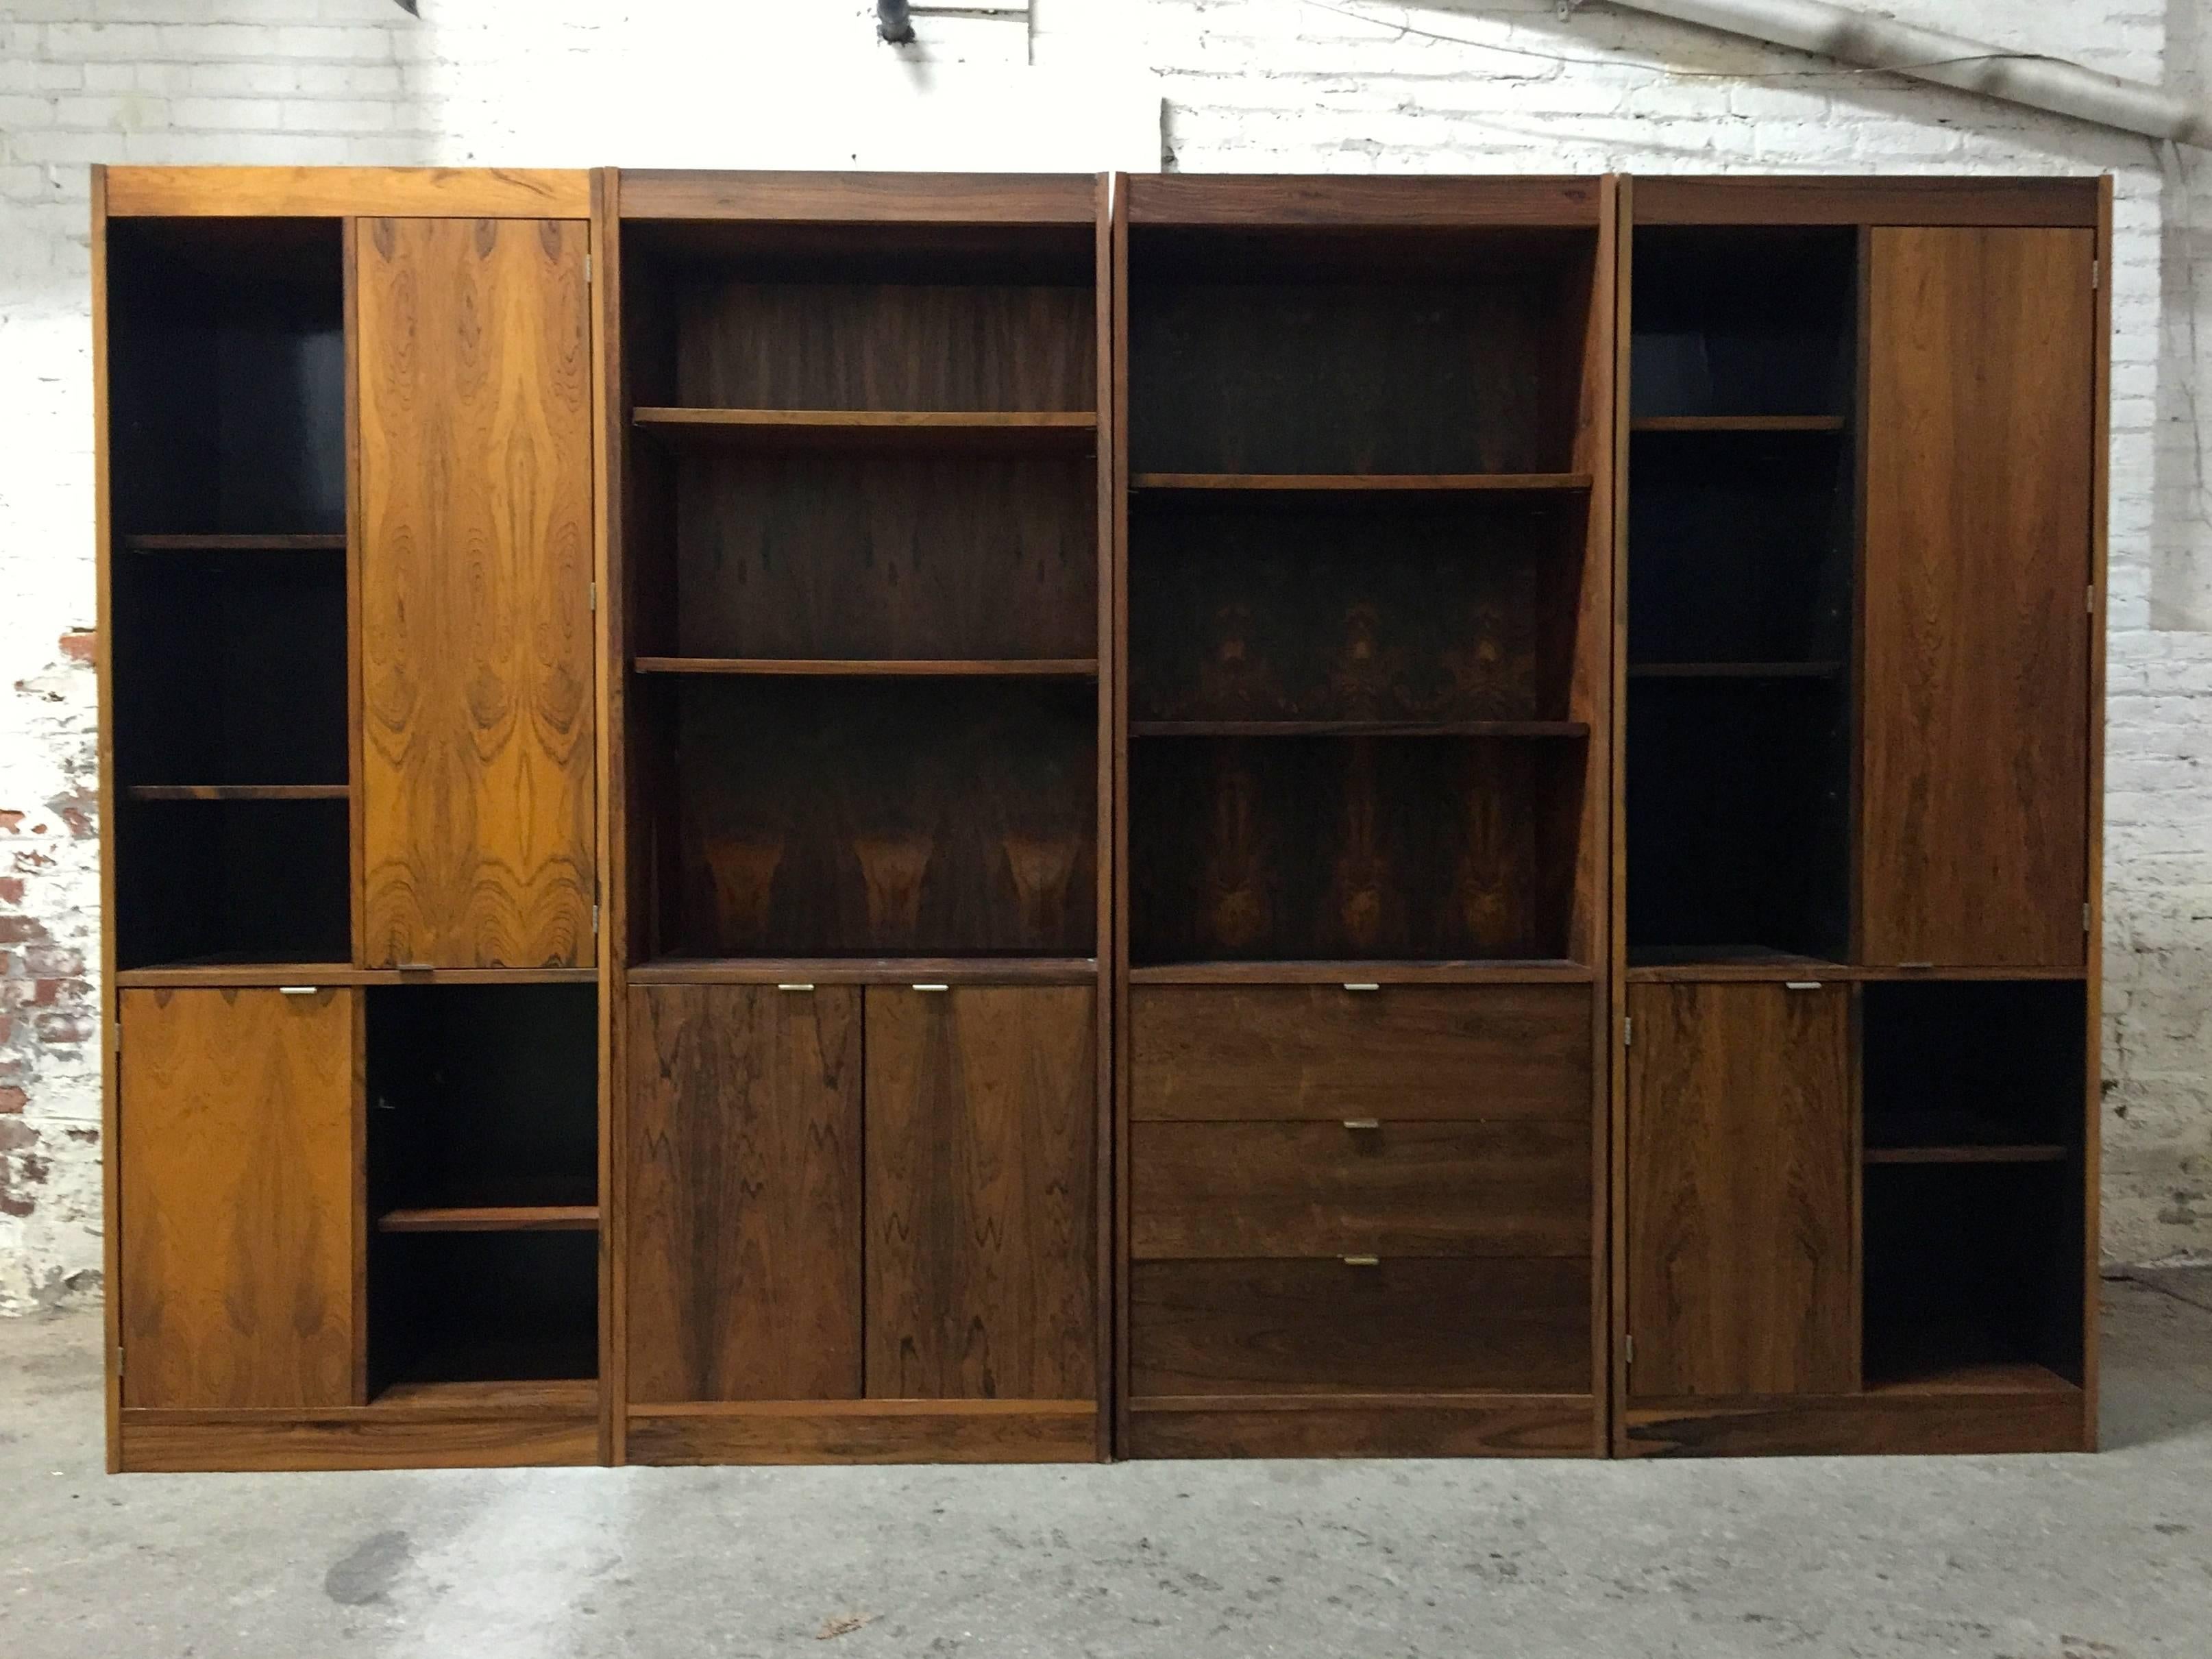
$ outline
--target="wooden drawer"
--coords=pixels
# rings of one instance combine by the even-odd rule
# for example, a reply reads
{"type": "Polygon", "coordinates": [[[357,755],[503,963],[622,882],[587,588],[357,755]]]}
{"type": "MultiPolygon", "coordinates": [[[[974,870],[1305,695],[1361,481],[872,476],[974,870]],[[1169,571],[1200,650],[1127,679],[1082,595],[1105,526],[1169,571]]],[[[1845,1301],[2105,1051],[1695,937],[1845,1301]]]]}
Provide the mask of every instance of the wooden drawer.
{"type": "Polygon", "coordinates": [[[1364,1267],[1325,1260],[1143,1262],[1131,1268],[1132,1391],[1141,1397],[1290,1393],[1493,1390],[1533,1393],[1583,1393],[1591,1387],[1590,1270],[1588,1258],[1455,1260],[1407,1258],[1364,1267]]]}
{"type": "Polygon", "coordinates": [[[1578,1256],[1591,1250],[1591,1133],[1586,1114],[1582,1120],[1490,1122],[1382,1121],[1370,1129],[1321,1121],[1200,1123],[1145,1121],[1131,1127],[1132,1253],[1137,1260],[1375,1255],[1436,1256],[1578,1256]]]}
{"type": "Polygon", "coordinates": [[[1144,987],[1132,993],[1132,1114],[1135,1120],[1572,1119],[1587,1122],[1591,1115],[1591,988],[1586,985],[1389,986],[1369,992],[1334,986],[1144,987]]]}

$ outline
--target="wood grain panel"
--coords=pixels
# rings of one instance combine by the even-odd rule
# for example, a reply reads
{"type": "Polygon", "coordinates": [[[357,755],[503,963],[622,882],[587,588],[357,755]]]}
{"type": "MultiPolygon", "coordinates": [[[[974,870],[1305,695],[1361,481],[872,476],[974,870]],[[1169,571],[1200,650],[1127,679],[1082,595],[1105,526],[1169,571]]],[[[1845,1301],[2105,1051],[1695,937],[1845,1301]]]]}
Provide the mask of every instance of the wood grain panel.
{"type": "Polygon", "coordinates": [[[120,1291],[124,1407],[333,1407],[354,1402],[358,1202],[355,1127],[360,1077],[355,992],[329,988],[302,996],[270,990],[129,990],[120,995],[120,1291]]]}
{"type": "Polygon", "coordinates": [[[1139,1123],[1133,1129],[1130,1252],[1136,1260],[1341,1255],[1587,1256],[1590,1248],[1591,1146],[1585,1102],[1585,1121],[1474,1122],[1383,1121],[1366,1128],[1331,1122],[1139,1123]]]}
{"type": "Polygon", "coordinates": [[[1620,1451],[1627,1455],[1989,1455],[2093,1450],[2082,1395],[2076,1389],[1946,1395],[1857,1395],[1763,1398],[1726,1402],[1686,1398],[1640,1402],[1627,1408],[1620,1451]]]}
{"type": "Polygon", "coordinates": [[[763,985],[634,987],[629,993],[626,1252],[629,1398],[641,1401],[851,1398],[861,1393],[861,997],[853,987],[791,994],[763,985]]]}
{"type": "Polygon", "coordinates": [[[1849,1074],[1850,991],[1839,986],[1812,990],[1744,985],[1634,985],[1629,994],[1627,1188],[1628,1326],[1635,1348],[1630,1382],[1634,1395],[1717,1396],[1835,1393],[1857,1386],[1856,1300],[1853,1269],[1855,1146],[1849,1074]]]}
{"type": "Polygon", "coordinates": [[[1134,225],[1419,227],[1458,229],[1476,223],[1489,228],[1520,225],[1595,225],[1601,187],[1599,179],[1559,177],[1468,178],[1346,178],[1284,175],[1231,178],[1164,173],[1136,176],[1122,181],[1130,198],[1129,220],[1134,225]]]}
{"type": "Polygon", "coordinates": [[[2084,961],[2089,654],[2095,317],[2093,233],[2084,229],[1879,229],[1872,234],[1868,319],[1861,957],[1876,963],[2075,964],[2084,961]]]}
{"type": "Polygon", "coordinates": [[[121,1469],[131,1472],[280,1471],[515,1468],[585,1465],[599,1462],[597,1413],[588,1403],[580,1410],[520,1413],[462,1405],[441,1410],[388,1409],[380,1405],[322,1412],[125,1410],[120,1425],[121,1469]]]}
{"type": "Polygon", "coordinates": [[[1122,1455],[1136,1458],[1291,1457],[1588,1456],[1591,1451],[1592,1401],[1589,1396],[1445,1396],[1413,1400],[1325,1400],[1302,1395],[1181,1401],[1149,1401],[1138,1403],[1119,1444],[1122,1455]]]}
{"type": "Polygon", "coordinates": [[[356,241],[361,459],[364,963],[520,967],[592,962],[595,843],[591,384],[584,226],[545,222],[387,219],[365,222],[356,241]]]}
{"type": "Polygon", "coordinates": [[[2093,178],[1826,177],[1642,177],[1635,182],[1633,223],[1643,225],[2094,225],[2098,181],[2093,178]]]}
{"type": "Polygon", "coordinates": [[[1092,988],[957,988],[938,993],[870,986],[866,996],[866,1394],[872,1398],[1088,1398],[1096,1386],[1094,1282],[1097,994],[1092,988]]]}
{"type": "Polygon", "coordinates": [[[1571,1393],[1587,1388],[1590,1374],[1590,1265],[1587,1259],[1407,1259],[1357,1267],[1335,1259],[1143,1262],[1130,1267],[1132,1386],[1134,1396],[1502,1389],[1533,1393],[1571,1393]]]}
{"type": "Polygon", "coordinates": [[[979,225],[1093,225],[1097,179],[1091,174],[1050,174],[624,169],[621,176],[620,213],[623,220],[750,220],[793,224],[979,225]]]}
{"type": "Polygon", "coordinates": [[[787,1403],[678,1413],[650,1410],[631,1413],[627,1431],[633,1462],[659,1465],[742,1463],[763,1465],[1092,1462],[1097,1458],[1097,1410],[1091,1402],[1037,1400],[948,1401],[882,1400],[853,1403],[787,1403]]]}
{"type": "Polygon", "coordinates": [[[589,212],[588,174],[582,170],[223,166],[216,167],[115,167],[106,169],[110,216],[270,217],[402,215],[584,219],[589,212]]]}
{"type": "Polygon", "coordinates": [[[1439,987],[1407,985],[1354,993],[1337,986],[1141,987],[1132,992],[1133,1120],[1548,1119],[1586,1122],[1591,1090],[1590,988],[1576,985],[1439,987]]]}

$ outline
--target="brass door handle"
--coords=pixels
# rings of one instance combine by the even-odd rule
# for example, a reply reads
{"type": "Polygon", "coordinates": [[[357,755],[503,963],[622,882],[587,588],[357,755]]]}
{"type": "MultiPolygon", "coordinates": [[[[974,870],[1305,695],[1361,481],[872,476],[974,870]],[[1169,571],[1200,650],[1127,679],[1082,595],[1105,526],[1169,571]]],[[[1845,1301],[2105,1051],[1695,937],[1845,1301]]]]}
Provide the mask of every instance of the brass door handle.
{"type": "Polygon", "coordinates": [[[1381,1266],[1381,1260],[1378,1256],[1370,1255],[1347,1255],[1340,1258],[1345,1266],[1358,1267],[1375,1267],[1381,1266]]]}
{"type": "Polygon", "coordinates": [[[1345,1130],[1354,1132],[1377,1131],[1381,1127],[1379,1120],[1373,1118],[1349,1118],[1341,1121],[1345,1130]]]}

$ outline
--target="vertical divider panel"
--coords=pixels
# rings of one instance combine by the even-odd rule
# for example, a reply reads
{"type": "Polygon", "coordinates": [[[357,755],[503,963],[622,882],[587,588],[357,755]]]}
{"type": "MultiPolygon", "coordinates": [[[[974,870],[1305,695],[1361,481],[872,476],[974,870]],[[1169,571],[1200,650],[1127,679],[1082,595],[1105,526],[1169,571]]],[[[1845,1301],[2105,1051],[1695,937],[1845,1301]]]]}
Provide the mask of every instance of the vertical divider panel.
{"type": "Polygon", "coordinates": [[[1617,179],[1613,228],[1613,462],[1608,482],[1610,606],[1607,632],[1608,698],[1605,722],[1605,790],[1607,809],[1604,834],[1607,929],[1603,953],[1604,994],[1593,999],[1601,1015],[1594,1057],[1605,1103],[1604,1163],[1595,1190],[1607,1198],[1598,1208],[1607,1237],[1600,1242],[1607,1265],[1607,1333],[1603,1346],[1608,1450],[1620,1451],[1626,1435],[1622,1413],[1627,1395],[1627,1300],[1626,1066],[1622,1047],[1627,1014],[1626,901],[1625,731],[1629,495],[1633,485],[1628,433],[1634,280],[1634,179],[1625,175],[1617,179]]]}
{"type": "Polygon", "coordinates": [[[2108,173],[2100,179],[2094,245],[2095,270],[2090,573],[2089,675],[2087,716],[2085,978],[2086,981],[2086,1085],[2082,1170],[2084,1231],[2082,1357],[2084,1449],[2098,1449],[2100,1334],[2099,1308],[2100,1258],[2103,889],[2106,663],[2109,612],[2108,557],[2112,319],[2113,276],[2113,179],[2108,173]]]}
{"type": "Polygon", "coordinates": [[[1101,642],[1102,672],[1111,662],[1113,693],[1109,706],[1115,777],[1110,886],[1114,926],[1101,951],[1110,951],[1113,1012],[1108,1027],[1110,1090],[1102,1097],[1112,1121],[1109,1202],[1101,1222],[1113,1242],[1109,1329],[1101,1334],[1115,1357],[1110,1401],[1114,1451],[1121,1451],[1127,1441],[1130,1389],[1128,1255],[1126,1228],[1130,1199],[1129,1127],[1131,1065],[1129,850],[1128,656],[1129,251],[1129,176],[1116,173],[1114,184],[1108,265],[1111,278],[1109,324],[1110,372],[1107,376],[1111,441],[1109,571],[1110,631],[1101,642]]]}
{"type": "Polygon", "coordinates": [[[349,961],[356,967],[367,964],[366,789],[364,786],[363,591],[364,519],[362,458],[359,261],[360,218],[349,216],[342,222],[341,243],[344,377],[345,551],[347,684],[347,763],[350,944],[349,961]]]}
{"type": "Polygon", "coordinates": [[[627,671],[625,588],[622,558],[625,448],[618,170],[606,167],[592,173],[589,281],[593,348],[592,444],[595,465],[594,651],[598,701],[598,951],[599,1038],[600,1392],[602,1462],[617,1466],[626,1460],[627,1388],[625,1238],[623,1213],[626,1198],[628,896],[625,880],[628,792],[624,781],[627,671]]]}
{"type": "Polygon", "coordinates": [[[1120,907],[1123,695],[1120,632],[1120,524],[1123,515],[1121,447],[1118,431],[1118,292],[1115,228],[1121,210],[1117,174],[1097,175],[1093,305],[1097,424],[1096,484],[1097,592],[1095,654],[1098,663],[1097,738],[1096,927],[1095,1136],[1097,1164],[1093,1194],[1096,1318],[1096,1446],[1100,1461],[1111,1460],[1115,1438],[1116,1301],[1119,1211],[1114,1059],[1126,1000],[1122,986],[1120,907]]]}
{"type": "MultiPolygon", "coordinates": [[[[102,717],[98,726],[100,937],[100,994],[103,1052],[101,1125],[103,1249],[104,1407],[106,1468],[111,1474],[121,1472],[119,1275],[121,1209],[118,1127],[120,1061],[116,906],[116,789],[112,720],[102,717]]],[[[107,233],[106,167],[96,164],[90,168],[91,210],[89,263],[94,423],[96,605],[96,672],[100,708],[114,708],[112,566],[114,555],[109,434],[107,233]]]]}

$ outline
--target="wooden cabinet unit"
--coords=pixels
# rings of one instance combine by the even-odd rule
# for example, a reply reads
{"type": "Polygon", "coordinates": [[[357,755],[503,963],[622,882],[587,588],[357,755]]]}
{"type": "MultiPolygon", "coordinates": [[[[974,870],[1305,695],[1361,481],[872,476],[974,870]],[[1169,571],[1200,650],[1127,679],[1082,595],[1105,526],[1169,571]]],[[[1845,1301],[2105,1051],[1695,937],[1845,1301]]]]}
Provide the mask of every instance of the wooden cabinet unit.
{"type": "Polygon", "coordinates": [[[2094,1444],[2104,507],[2111,193],[2100,180],[1081,176],[184,167],[94,170],[112,1468],[2058,1449],[2094,1444]]]}

